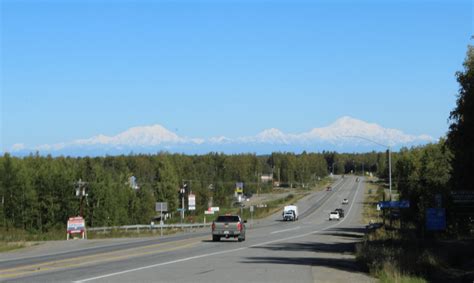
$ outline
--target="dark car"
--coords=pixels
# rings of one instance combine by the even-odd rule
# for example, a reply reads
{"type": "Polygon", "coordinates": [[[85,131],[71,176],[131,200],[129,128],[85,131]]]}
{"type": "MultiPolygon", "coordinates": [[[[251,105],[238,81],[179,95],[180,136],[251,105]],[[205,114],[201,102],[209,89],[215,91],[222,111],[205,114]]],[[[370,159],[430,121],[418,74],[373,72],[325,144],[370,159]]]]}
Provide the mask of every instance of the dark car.
{"type": "Polygon", "coordinates": [[[339,209],[335,209],[335,211],[339,212],[340,217],[343,218],[344,216],[344,210],[341,208],[337,208],[339,209]]]}
{"type": "Polygon", "coordinates": [[[330,186],[328,186],[326,190],[328,191],[332,191],[332,187],[330,186]]]}

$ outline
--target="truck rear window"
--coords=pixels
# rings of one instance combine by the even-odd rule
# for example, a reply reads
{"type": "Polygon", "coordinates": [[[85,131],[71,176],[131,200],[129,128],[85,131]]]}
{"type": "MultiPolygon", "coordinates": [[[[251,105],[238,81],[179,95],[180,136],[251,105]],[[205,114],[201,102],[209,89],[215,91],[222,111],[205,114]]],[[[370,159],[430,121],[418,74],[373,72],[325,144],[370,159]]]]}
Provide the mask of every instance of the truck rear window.
{"type": "Polygon", "coordinates": [[[237,216],[229,216],[225,215],[227,216],[218,216],[218,219],[217,217],[216,222],[239,222],[239,217],[237,216]]]}

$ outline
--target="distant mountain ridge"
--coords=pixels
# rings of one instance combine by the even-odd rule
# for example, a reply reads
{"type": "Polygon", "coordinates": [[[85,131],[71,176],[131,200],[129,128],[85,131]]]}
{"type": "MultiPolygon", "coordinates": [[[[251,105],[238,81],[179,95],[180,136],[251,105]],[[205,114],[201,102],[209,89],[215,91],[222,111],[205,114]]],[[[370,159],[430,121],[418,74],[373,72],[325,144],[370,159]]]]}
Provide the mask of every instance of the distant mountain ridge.
{"type": "Polygon", "coordinates": [[[233,138],[222,136],[207,138],[193,138],[180,136],[159,124],[133,127],[113,136],[109,136],[101,134],[88,138],[65,142],[28,147],[22,144],[12,145],[11,152],[21,154],[27,152],[38,151],[42,153],[68,154],[68,152],[92,152],[96,155],[107,153],[151,152],[160,150],[189,153],[212,151],[239,152],[239,146],[244,153],[255,148],[264,151],[271,151],[284,149],[297,150],[307,148],[320,151],[325,150],[363,147],[372,147],[376,144],[397,147],[423,144],[435,141],[435,139],[427,135],[410,135],[396,129],[385,128],[377,124],[365,122],[345,115],[326,127],[314,128],[307,132],[299,133],[287,133],[275,128],[266,129],[255,135],[233,138]]]}

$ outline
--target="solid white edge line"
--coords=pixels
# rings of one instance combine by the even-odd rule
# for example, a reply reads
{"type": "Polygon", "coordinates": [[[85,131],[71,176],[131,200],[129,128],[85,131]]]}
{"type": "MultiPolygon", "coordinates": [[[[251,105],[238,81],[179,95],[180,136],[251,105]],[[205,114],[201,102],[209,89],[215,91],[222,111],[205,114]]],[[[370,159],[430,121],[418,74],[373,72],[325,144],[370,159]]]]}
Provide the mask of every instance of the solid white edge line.
{"type": "MultiPolygon", "coordinates": [[[[206,254],[185,258],[167,262],[150,265],[141,267],[108,274],[76,281],[72,282],[78,283],[91,281],[123,274],[151,268],[182,262],[196,259],[206,257],[234,252],[251,248],[256,247],[262,246],[270,244],[304,237],[322,232],[330,229],[343,223],[347,219],[345,216],[344,219],[334,224],[320,230],[313,231],[300,235],[274,240],[235,249],[206,254]]],[[[349,215],[355,202],[356,201],[352,201],[348,211],[348,215],[349,215]]],[[[360,186],[360,182],[358,182],[355,196],[359,190],[360,186]]]]}

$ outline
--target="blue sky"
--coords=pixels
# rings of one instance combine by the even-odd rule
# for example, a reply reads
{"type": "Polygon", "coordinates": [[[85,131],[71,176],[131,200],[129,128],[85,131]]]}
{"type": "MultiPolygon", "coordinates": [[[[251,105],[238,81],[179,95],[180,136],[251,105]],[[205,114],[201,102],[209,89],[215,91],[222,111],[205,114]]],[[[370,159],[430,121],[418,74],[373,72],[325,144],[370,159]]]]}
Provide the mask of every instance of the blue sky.
{"type": "Polygon", "coordinates": [[[134,126],[160,124],[180,135],[206,137],[225,135],[231,137],[251,135],[272,127],[288,132],[303,132],[315,127],[322,127],[345,115],[413,134],[427,134],[438,138],[448,130],[447,118],[454,106],[458,85],[453,74],[461,69],[467,47],[474,32],[473,1],[151,1],[25,1],[1,0],[1,149],[6,150],[16,143],[31,145],[58,143],[102,134],[113,135],[134,126]]]}

